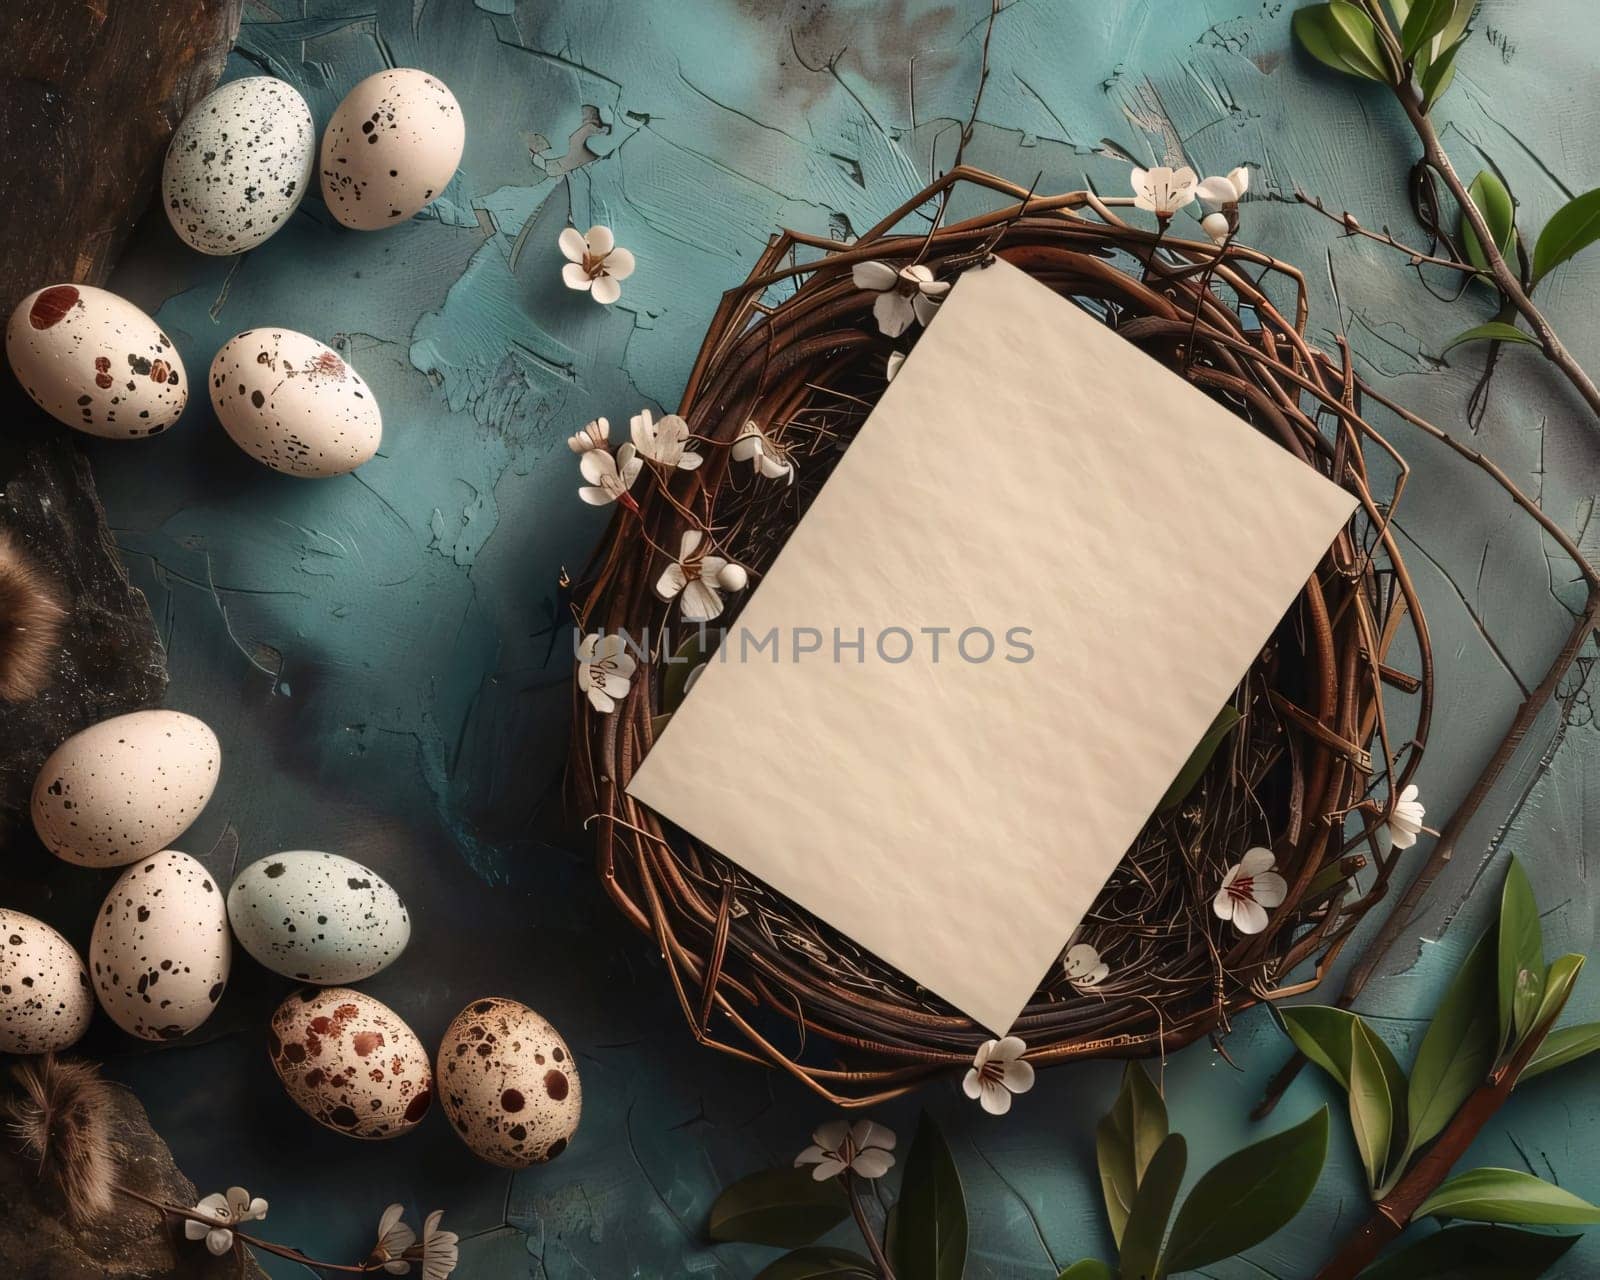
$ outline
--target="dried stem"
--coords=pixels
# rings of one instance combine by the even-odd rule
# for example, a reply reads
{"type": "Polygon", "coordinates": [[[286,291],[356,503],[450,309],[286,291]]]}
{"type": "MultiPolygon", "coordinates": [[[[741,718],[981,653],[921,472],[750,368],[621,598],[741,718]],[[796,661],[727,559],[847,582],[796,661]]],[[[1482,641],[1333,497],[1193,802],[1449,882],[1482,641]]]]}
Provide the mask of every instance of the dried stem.
{"type": "Polygon", "coordinates": [[[897,1280],[876,1234],[866,1216],[859,1192],[858,1178],[847,1168],[843,1175],[852,1213],[882,1280],[897,1280]]]}
{"type": "Polygon", "coordinates": [[[1397,240],[1386,228],[1380,233],[1363,227],[1348,210],[1336,214],[1327,208],[1321,199],[1296,189],[1295,199],[1343,227],[1347,235],[1364,237],[1406,254],[1412,265],[1436,265],[1472,275],[1480,274],[1478,268],[1473,264],[1422,251],[1397,240]]]}

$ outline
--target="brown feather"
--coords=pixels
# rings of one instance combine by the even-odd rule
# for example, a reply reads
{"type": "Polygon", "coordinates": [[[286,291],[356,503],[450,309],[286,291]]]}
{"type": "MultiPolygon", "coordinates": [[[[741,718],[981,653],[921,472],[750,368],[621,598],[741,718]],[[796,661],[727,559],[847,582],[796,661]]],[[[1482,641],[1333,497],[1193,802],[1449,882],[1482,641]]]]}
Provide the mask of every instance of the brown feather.
{"type": "Polygon", "coordinates": [[[0,700],[19,702],[33,697],[49,682],[66,613],[56,585],[40,571],[33,560],[10,534],[0,529],[0,700]]]}
{"type": "Polygon", "coordinates": [[[48,1055],[21,1061],[11,1072],[23,1091],[7,1104],[12,1133],[19,1139],[26,1154],[37,1163],[41,1179],[51,1182],[60,1192],[71,1218],[82,1224],[104,1215],[113,1204],[117,1165],[112,1136],[114,1117],[111,1089],[93,1065],[79,1060],[63,1061],[48,1055]]]}

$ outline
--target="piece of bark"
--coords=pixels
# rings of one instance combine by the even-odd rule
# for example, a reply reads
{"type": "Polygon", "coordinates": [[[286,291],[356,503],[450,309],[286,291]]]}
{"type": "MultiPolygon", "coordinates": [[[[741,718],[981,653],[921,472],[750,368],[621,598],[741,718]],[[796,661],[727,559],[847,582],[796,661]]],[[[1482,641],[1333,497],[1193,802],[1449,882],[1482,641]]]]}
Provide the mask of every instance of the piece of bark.
{"type": "Polygon", "coordinates": [[[0,103],[4,103],[5,127],[0,130],[0,172],[5,172],[4,219],[6,250],[0,272],[0,303],[8,312],[21,297],[44,284],[66,281],[102,284],[134,225],[151,200],[169,137],[188,109],[215,86],[238,30],[243,0],[8,0],[0,17],[0,103]]]}
{"type": "MultiPolygon", "coordinates": [[[[102,285],[136,221],[149,206],[170,134],[191,107],[215,86],[238,29],[243,0],[10,0],[0,8],[0,173],[0,226],[4,226],[5,252],[0,259],[0,325],[18,300],[43,285],[65,281],[102,285]]],[[[91,722],[159,700],[165,686],[164,654],[144,596],[130,585],[115,551],[88,465],[70,429],[53,422],[30,402],[8,373],[0,377],[0,498],[0,520],[59,581],[72,609],[51,687],[30,702],[0,706],[0,844],[24,813],[33,775],[53,746],[91,722]]]]}
{"type": "MultiPolygon", "coordinates": [[[[0,1140],[0,1274],[11,1280],[213,1280],[267,1280],[266,1274],[247,1251],[243,1263],[232,1254],[214,1258],[201,1243],[186,1240],[181,1225],[152,1209],[119,1197],[112,1212],[90,1227],[77,1229],[69,1225],[58,1192],[39,1181],[33,1165],[18,1154],[15,1141],[0,1140]]],[[[192,1206],[200,1198],[194,1185],[178,1170],[166,1145],[151,1127],[144,1108],[129,1090],[113,1085],[114,1133],[122,1184],[149,1197],[177,1205],[192,1206]]]]}

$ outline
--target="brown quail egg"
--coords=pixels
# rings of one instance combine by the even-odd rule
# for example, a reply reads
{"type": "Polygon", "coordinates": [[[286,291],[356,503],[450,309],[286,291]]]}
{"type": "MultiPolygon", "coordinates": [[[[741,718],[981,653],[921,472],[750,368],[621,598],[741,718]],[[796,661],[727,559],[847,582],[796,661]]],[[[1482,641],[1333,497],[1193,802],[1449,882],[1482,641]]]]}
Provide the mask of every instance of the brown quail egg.
{"type": "Polygon", "coordinates": [[[305,989],[285,999],[271,1019],[270,1048],[273,1066],[291,1099],[313,1119],[335,1131],[360,1139],[387,1139],[411,1131],[426,1116],[432,1097],[432,1078],[427,1054],[414,1032],[388,1007],[371,997],[347,988],[305,989]]]}
{"type": "Polygon", "coordinates": [[[437,1065],[437,1085],[445,1112],[459,1136],[478,1157],[501,1167],[521,1168],[553,1159],[565,1150],[578,1127],[582,1108],[582,1090],[576,1063],[564,1039],[542,1015],[511,999],[496,997],[473,1001],[453,1020],[441,1043],[437,1065]]]}

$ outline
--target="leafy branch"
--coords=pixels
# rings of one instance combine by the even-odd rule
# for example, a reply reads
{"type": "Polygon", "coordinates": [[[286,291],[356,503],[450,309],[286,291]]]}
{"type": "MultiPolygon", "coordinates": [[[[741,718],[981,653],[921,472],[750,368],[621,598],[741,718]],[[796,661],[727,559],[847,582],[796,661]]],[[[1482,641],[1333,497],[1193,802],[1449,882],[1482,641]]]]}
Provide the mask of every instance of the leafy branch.
{"type": "Polygon", "coordinates": [[[1577,196],[1552,216],[1527,255],[1515,219],[1515,203],[1497,176],[1485,170],[1469,186],[1458,176],[1435,130],[1431,112],[1454,78],[1458,54],[1468,38],[1478,0],[1388,0],[1387,11],[1382,0],[1333,0],[1299,9],[1292,18],[1295,37],[1314,58],[1344,74],[1389,86],[1422,144],[1421,174],[1426,188],[1435,177],[1449,190],[1460,211],[1463,254],[1442,263],[1437,254],[1416,252],[1385,235],[1366,233],[1349,214],[1332,215],[1345,224],[1349,234],[1363,234],[1407,254],[1413,263],[1432,262],[1472,271],[1497,291],[1502,306],[1494,319],[1458,334],[1444,350],[1469,342],[1514,343],[1538,346],[1600,417],[1600,387],[1578,363],[1534,301],[1534,290],[1551,271],[1600,238],[1600,188],[1577,196]]]}
{"type": "Polygon", "coordinates": [[[1539,914],[1526,874],[1513,858],[1506,875],[1498,921],[1474,945],[1443,998],[1420,1044],[1409,1077],[1382,1039],[1358,1015],[1330,1006],[1297,1006],[1280,1011],[1280,1022],[1297,1047],[1347,1092],[1351,1125],[1366,1172],[1374,1211],[1317,1275],[1317,1280],[1385,1280],[1459,1276],[1483,1258],[1505,1256],[1489,1274],[1508,1280],[1534,1280],[1577,1239],[1514,1231],[1514,1226],[1600,1223],[1600,1208],[1534,1175],[1503,1169],[1477,1169],[1450,1178],[1451,1169],[1517,1084],[1600,1049],[1600,1023],[1554,1031],[1583,965],[1582,955],[1565,954],[1546,966],[1539,914]],[[1416,1219],[1429,1216],[1478,1224],[1472,1228],[1454,1227],[1407,1245],[1368,1271],[1379,1252],[1416,1219]]]}

